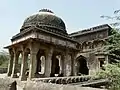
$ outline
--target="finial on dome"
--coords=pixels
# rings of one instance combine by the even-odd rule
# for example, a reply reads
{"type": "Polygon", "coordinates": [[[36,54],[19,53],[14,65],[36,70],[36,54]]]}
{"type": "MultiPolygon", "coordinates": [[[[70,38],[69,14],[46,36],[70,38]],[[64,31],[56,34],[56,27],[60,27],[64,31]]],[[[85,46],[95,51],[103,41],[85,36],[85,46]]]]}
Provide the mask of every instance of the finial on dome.
{"type": "Polygon", "coordinates": [[[46,9],[42,9],[38,11],[41,12],[46,12],[55,13],[51,11],[52,10],[46,9]]]}

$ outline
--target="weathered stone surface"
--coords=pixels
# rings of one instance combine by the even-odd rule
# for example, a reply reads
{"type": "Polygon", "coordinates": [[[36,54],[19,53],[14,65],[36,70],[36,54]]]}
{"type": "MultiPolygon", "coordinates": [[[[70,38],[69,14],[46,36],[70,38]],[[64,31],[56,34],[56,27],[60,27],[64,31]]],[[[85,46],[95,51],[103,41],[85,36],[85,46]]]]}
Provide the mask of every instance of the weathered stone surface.
{"type": "Polygon", "coordinates": [[[87,87],[83,87],[77,86],[73,85],[75,86],[71,85],[63,85],[53,84],[38,82],[29,82],[28,84],[27,82],[25,89],[23,90],[106,90],[104,89],[93,88],[87,87]]]}
{"type": "Polygon", "coordinates": [[[89,41],[97,39],[103,39],[107,37],[108,35],[108,31],[110,28],[107,24],[103,24],[105,25],[102,25],[90,28],[90,29],[83,30],[76,32],[70,34],[70,36],[76,39],[77,41],[82,42],[89,41]]]}
{"type": "Polygon", "coordinates": [[[2,79],[4,78],[0,78],[0,90],[17,90],[16,85],[17,84],[16,81],[8,79],[4,79],[6,78],[2,79]]]}

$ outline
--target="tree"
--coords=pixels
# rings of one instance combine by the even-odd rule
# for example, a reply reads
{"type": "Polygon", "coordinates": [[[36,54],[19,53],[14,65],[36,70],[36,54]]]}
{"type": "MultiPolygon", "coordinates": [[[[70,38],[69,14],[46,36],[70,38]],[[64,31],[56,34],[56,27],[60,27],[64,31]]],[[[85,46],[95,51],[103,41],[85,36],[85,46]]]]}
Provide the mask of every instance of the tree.
{"type": "Polygon", "coordinates": [[[104,66],[105,70],[101,70],[96,74],[97,76],[97,78],[106,78],[110,81],[109,84],[106,85],[106,88],[110,90],[120,90],[120,64],[116,63],[118,64],[108,64],[104,66]]]}
{"type": "Polygon", "coordinates": [[[9,54],[7,52],[3,51],[1,51],[0,54],[0,67],[7,67],[9,58],[9,54]]]}
{"type": "Polygon", "coordinates": [[[111,29],[109,38],[108,39],[104,47],[104,52],[106,52],[107,53],[109,57],[109,61],[112,62],[120,62],[120,34],[119,29],[115,28],[116,29],[111,29]]]}
{"type": "Polygon", "coordinates": [[[120,10],[116,10],[115,12],[114,10],[114,15],[112,16],[108,16],[102,15],[101,18],[105,18],[109,20],[112,20],[113,22],[109,24],[112,26],[111,32],[110,30],[109,34],[110,35],[108,39],[108,40],[105,45],[104,52],[106,52],[107,53],[109,57],[109,61],[112,62],[120,62],[120,27],[119,29],[120,25],[120,10]]]}
{"type": "Polygon", "coordinates": [[[101,78],[108,78],[110,81],[111,82],[107,85],[106,85],[108,89],[113,90],[120,90],[120,28],[119,30],[120,22],[120,16],[119,14],[120,10],[117,10],[114,12],[115,16],[102,16],[100,17],[110,19],[114,21],[116,21],[110,24],[111,25],[115,27],[109,32],[110,37],[109,35],[108,41],[107,39],[105,46],[104,47],[104,52],[107,53],[109,58],[108,59],[111,63],[112,64],[108,64],[104,66],[105,69],[104,70],[100,70],[97,74],[98,77],[101,78]],[[119,63],[116,63],[117,62],[119,63]]]}
{"type": "Polygon", "coordinates": [[[108,20],[112,20],[112,24],[111,22],[110,25],[115,27],[118,26],[119,28],[120,24],[120,9],[116,10],[115,10],[113,14],[115,14],[113,16],[109,16],[103,15],[99,17],[104,18],[108,20]]]}

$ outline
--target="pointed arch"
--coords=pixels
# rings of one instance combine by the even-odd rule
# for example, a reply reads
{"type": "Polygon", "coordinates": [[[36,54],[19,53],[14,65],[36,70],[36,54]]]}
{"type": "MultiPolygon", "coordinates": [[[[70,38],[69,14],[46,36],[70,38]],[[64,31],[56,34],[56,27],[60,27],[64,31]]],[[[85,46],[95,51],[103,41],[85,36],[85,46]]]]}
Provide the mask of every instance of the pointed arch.
{"type": "Polygon", "coordinates": [[[83,74],[84,75],[88,75],[89,74],[89,70],[87,66],[87,58],[81,55],[80,56],[76,58],[77,64],[77,74],[79,75],[83,74]]]}

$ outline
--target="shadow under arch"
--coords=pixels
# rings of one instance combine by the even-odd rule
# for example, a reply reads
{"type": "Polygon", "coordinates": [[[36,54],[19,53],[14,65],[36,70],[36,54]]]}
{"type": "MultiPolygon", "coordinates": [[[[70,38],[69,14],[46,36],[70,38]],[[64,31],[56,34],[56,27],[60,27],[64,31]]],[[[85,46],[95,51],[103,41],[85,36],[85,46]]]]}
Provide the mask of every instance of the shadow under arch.
{"type": "Polygon", "coordinates": [[[60,56],[54,53],[52,57],[52,65],[51,70],[52,68],[51,75],[49,76],[54,77],[57,75],[58,77],[60,73],[60,59],[57,57],[60,56]]]}
{"type": "Polygon", "coordinates": [[[37,62],[36,73],[34,73],[38,76],[36,77],[43,77],[44,73],[45,65],[45,51],[41,49],[39,49],[36,56],[37,60],[37,62]]]}
{"type": "Polygon", "coordinates": [[[89,75],[89,70],[87,66],[87,58],[81,55],[80,56],[76,58],[77,64],[77,74],[80,75],[89,75]]]}

